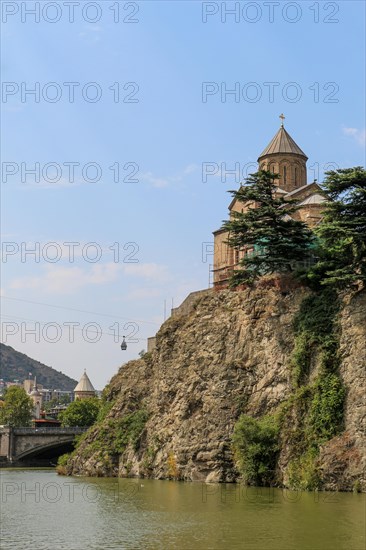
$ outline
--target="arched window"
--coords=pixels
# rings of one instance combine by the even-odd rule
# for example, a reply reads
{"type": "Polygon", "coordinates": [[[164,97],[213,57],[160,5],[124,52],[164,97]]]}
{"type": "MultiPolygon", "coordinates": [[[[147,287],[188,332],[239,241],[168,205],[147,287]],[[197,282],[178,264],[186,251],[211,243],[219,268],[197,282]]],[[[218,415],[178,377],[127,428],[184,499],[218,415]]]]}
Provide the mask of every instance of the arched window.
{"type": "Polygon", "coordinates": [[[295,177],[295,183],[297,183],[298,171],[296,166],[295,168],[295,175],[294,173],[295,177]]]}
{"type": "Polygon", "coordinates": [[[287,170],[286,166],[284,166],[283,171],[283,179],[285,185],[287,182],[287,170]]]}

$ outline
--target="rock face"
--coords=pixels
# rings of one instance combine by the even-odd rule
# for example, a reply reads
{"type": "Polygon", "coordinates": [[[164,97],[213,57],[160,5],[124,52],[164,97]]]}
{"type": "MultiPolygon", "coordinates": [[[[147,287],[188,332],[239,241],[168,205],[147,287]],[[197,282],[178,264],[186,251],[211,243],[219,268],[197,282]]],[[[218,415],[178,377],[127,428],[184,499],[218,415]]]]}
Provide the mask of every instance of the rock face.
{"type": "Polygon", "coordinates": [[[347,394],[345,410],[345,432],[329,441],[321,448],[320,461],[325,485],[328,490],[350,490],[358,480],[361,489],[366,492],[366,293],[364,292],[351,300],[349,296],[344,299],[344,305],[340,317],[341,334],[340,341],[340,350],[342,357],[342,362],[340,368],[340,374],[347,390],[347,394]]]}
{"type": "MultiPolygon", "coordinates": [[[[294,347],[293,318],[308,290],[300,288],[285,293],[275,288],[258,288],[233,292],[228,290],[214,292],[199,298],[188,313],[173,317],[164,323],[156,337],[156,349],[142,359],[124,364],[113,378],[105,391],[114,404],[105,421],[112,421],[139,409],[146,409],[149,414],[138,449],[130,445],[118,456],[106,463],[102,461],[98,452],[90,452],[94,440],[98,438],[98,426],[94,427],[80,445],[76,454],[69,462],[68,473],[87,475],[129,475],[211,482],[236,481],[239,477],[232,451],[231,440],[235,423],[242,413],[256,417],[273,413],[293,392],[290,358],[294,347]]],[[[350,298],[345,298],[340,321],[342,362],[340,374],[347,389],[344,433],[331,440],[321,448],[320,465],[325,481],[325,488],[351,490],[356,479],[361,485],[361,489],[366,490],[364,440],[365,430],[366,292],[350,298]]],[[[284,483],[283,471],[286,467],[288,450],[282,449],[279,464],[279,479],[284,483]]]]}

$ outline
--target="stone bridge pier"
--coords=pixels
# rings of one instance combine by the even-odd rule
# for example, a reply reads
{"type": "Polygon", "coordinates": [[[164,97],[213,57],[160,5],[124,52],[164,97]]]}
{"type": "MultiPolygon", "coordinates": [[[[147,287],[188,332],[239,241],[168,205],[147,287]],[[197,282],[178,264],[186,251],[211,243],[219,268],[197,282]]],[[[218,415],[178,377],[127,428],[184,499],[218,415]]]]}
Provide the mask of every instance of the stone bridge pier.
{"type": "Polygon", "coordinates": [[[76,436],[85,432],[87,428],[81,428],[77,427],[69,428],[54,427],[50,428],[19,428],[5,427],[0,429],[0,463],[6,464],[23,463],[35,463],[39,462],[43,464],[48,461],[57,460],[57,457],[73,449],[76,436]]]}

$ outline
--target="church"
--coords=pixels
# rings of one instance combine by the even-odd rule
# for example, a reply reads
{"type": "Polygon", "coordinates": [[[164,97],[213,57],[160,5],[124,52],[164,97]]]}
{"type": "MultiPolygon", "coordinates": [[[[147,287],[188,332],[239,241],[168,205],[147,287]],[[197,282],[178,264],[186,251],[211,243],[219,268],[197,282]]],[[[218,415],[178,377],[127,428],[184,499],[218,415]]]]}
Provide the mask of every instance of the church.
{"type": "MultiPolygon", "coordinates": [[[[326,200],[320,187],[317,182],[307,183],[307,156],[297,144],[284,127],[284,115],[280,115],[282,122],[279,130],[258,158],[258,170],[267,170],[280,176],[275,182],[277,196],[282,196],[286,199],[297,199],[300,209],[291,216],[295,219],[303,221],[311,228],[317,225],[321,219],[321,214],[323,207],[322,203],[326,200]]],[[[234,249],[227,244],[228,233],[224,228],[213,231],[214,239],[213,283],[215,288],[226,286],[232,272],[238,265],[244,254],[253,250],[240,251],[234,249]]],[[[234,212],[243,212],[253,205],[246,205],[234,198],[229,206],[229,215],[231,220],[234,212]]]]}

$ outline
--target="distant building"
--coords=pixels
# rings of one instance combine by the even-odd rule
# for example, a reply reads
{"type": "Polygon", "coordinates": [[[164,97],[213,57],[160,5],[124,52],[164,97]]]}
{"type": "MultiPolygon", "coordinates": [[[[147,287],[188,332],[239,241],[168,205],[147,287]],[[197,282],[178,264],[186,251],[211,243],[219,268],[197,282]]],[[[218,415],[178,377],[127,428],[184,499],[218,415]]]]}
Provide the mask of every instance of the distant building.
{"type": "MultiPolygon", "coordinates": [[[[36,378],[34,379],[27,379],[23,381],[23,386],[25,390],[29,395],[34,388],[36,378]]],[[[43,390],[43,385],[42,385],[38,383],[37,386],[38,391],[43,390]]]]}
{"type": "Polygon", "coordinates": [[[60,413],[66,410],[68,406],[69,405],[58,405],[52,408],[47,411],[48,417],[55,419],[57,419],[60,413]]]}
{"type": "Polygon", "coordinates": [[[40,418],[36,419],[38,418],[32,420],[33,426],[35,428],[56,428],[61,426],[61,421],[58,420],[53,418],[47,417],[45,411],[42,411],[41,414],[40,418]]]}
{"type": "Polygon", "coordinates": [[[75,388],[74,390],[75,400],[88,398],[97,396],[96,395],[96,391],[93,386],[89,378],[86,373],[86,370],[85,370],[79,382],[75,388]]]}
{"type": "MultiPolygon", "coordinates": [[[[42,400],[43,404],[48,402],[52,400],[52,399],[59,400],[64,396],[68,396],[70,398],[70,402],[74,400],[74,395],[73,391],[51,389],[43,388],[45,387],[37,382],[37,388],[38,392],[40,392],[42,396],[42,400]]],[[[35,385],[35,379],[28,379],[23,381],[23,386],[26,392],[30,395],[35,385]]]]}
{"type": "Polygon", "coordinates": [[[74,400],[74,391],[58,390],[46,389],[42,389],[41,391],[43,398],[43,402],[46,403],[52,400],[55,400],[60,401],[62,397],[66,396],[70,398],[70,402],[74,400]]]}

